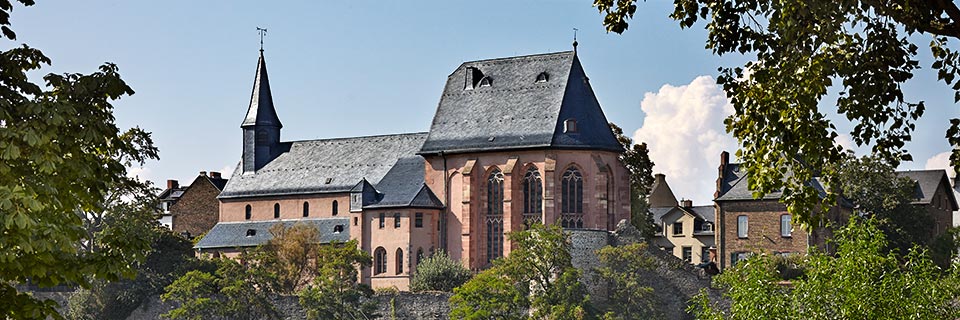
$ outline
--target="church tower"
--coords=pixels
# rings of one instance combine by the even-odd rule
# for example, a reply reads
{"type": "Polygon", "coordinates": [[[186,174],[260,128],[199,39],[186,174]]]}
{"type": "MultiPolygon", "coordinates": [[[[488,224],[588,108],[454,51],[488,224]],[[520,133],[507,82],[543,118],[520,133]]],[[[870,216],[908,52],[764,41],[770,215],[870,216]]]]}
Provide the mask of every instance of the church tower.
{"type": "Polygon", "coordinates": [[[254,173],[276,157],[280,152],[280,131],[282,126],[274,107],[263,52],[261,48],[250,104],[246,116],[241,125],[243,133],[243,150],[242,159],[243,173],[254,173]]]}

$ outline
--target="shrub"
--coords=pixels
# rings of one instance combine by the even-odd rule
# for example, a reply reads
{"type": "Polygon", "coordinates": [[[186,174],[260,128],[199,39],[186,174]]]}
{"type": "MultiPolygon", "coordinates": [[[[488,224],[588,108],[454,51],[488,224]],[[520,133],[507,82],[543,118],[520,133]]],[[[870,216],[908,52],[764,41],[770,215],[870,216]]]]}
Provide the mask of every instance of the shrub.
{"type": "Polygon", "coordinates": [[[428,291],[437,291],[452,292],[455,287],[458,287],[467,281],[472,277],[472,273],[459,262],[453,260],[445,253],[441,251],[426,258],[417,265],[415,273],[411,282],[411,290],[415,292],[428,291]]]}

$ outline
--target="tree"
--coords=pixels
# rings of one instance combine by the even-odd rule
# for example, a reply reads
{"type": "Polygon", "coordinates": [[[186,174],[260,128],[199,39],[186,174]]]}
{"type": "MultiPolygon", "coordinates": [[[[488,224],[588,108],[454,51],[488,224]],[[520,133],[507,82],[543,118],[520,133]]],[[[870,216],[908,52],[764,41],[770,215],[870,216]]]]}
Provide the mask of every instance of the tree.
{"type": "Polygon", "coordinates": [[[558,225],[546,227],[535,223],[530,229],[509,234],[509,239],[517,246],[507,257],[496,260],[493,267],[480,273],[462,286],[455,289],[450,301],[452,305],[451,316],[474,319],[526,317],[518,312],[525,306],[530,306],[532,319],[588,319],[593,317],[592,310],[585,287],[580,281],[580,271],[572,265],[568,237],[558,225]]]}
{"type": "MultiPolygon", "coordinates": [[[[806,182],[817,175],[830,186],[837,172],[827,167],[842,160],[843,149],[835,144],[837,129],[818,107],[831,89],[839,89],[836,110],[855,125],[850,134],[858,145],[872,145],[873,153],[893,166],[912,159],[904,147],[925,109],[924,101],[905,101],[902,87],[919,67],[917,48],[927,40],[934,60],[930,68],[938,70],[938,78],[953,89],[955,101],[960,101],[960,81],[955,81],[960,70],[960,53],[954,49],[960,33],[960,10],[955,2],[934,0],[878,1],[871,0],[815,1],[788,1],[674,0],[675,10],[670,16],[684,28],[690,28],[703,19],[708,34],[705,46],[718,56],[733,53],[756,55],[755,59],[739,67],[721,68],[718,80],[737,111],[724,122],[743,147],[736,152],[749,173],[749,185],[760,195],[783,190],[782,200],[800,223],[815,224],[816,206],[826,211],[836,200],[835,190],[827,188],[828,196],[822,199],[806,182]]],[[[594,4],[605,17],[603,23],[610,32],[622,33],[627,29],[629,20],[637,10],[636,0],[595,0],[594,4]]],[[[955,170],[960,170],[960,118],[952,118],[945,135],[952,147],[951,162],[955,170]]]]}
{"type": "Polygon", "coordinates": [[[609,294],[606,311],[603,319],[623,319],[656,318],[653,296],[653,289],[643,285],[643,280],[649,270],[655,267],[653,259],[647,254],[647,243],[635,243],[617,247],[607,246],[601,249],[597,253],[601,266],[598,270],[599,277],[607,286],[609,294]]]}
{"type": "Polygon", "coordinates": [[[362,268],[371,267],[372,257],[364,251],[359,249],[357,240],[352,240],[344,243],[333,243],[321,246],[316,256],[319,266],[319,271],[311,285],[299,292],[300,303],[306,311],[308,319],[339,319],[364,318],[372,313],[375,307],[369,303],[362,303],[362,299],[370,297],[373,292],[369,286],[359,283],[358,270],[362,268]]]}
{"type": "Polygon", "coordinates": [[[315,225],[299,222],[288,228],[283,224],[278,224],[270,228],[272,237],[268,242],[250,253],[244,256],[244,260],[253,262],[251,266],[252,271],[269,284],[270,290],[283,294],[292,294],[305,287],[312,279],[318,275],[318,262],[317,257],[320,246],[320,232],[315,225]]]}
{"type": "Polygon", "coordinates": [[[172,319],[206,319],[218,317],[233,319],[277,319],[281,316],[270,301],[270,292],[263,290],[263,284],[247,268],[230,259],[215,259],[217,267],[214,272],[199,270],[190,271],[170,284],[161,296],[162,301],[175,301],[178,307],[161,316],[172,319]]]}
{"type": "Polygon", "coordinates": [[[634,144],[631,138],[625,135],[620,127],[612,123],[608,123],[624,150],[619,157],[621,161],[626,167],[630,175],[631,205],[631,224],[639,230],[646,239],[651,239],[658,229],[649,210],[649,204],[647,200],[647,196],[654,181],[653,170],[654,163],[650,159],[646,143],[634,144]]]}
{"type": "Polygon", "coordinates": [[[723,310],[710,302],[704,292],[697,296],[691,308],[701,319],[953,319],[960,316],[960,307],[955,300],[960,293],[960,265],[955,265],[946,274],[936,266],[923,250],[914,247],[905,256],[906,263],[901,263],[901,257],[885,250],[887,244],[875,220],[855,218],[837,234],[838,251],[835,257],[817,252],[805,257],[805,274],[786,284],[782,282],[783,278],[774,266],[776,259],[766,255],[756,255],[734,266],[715,278],[715,283],[725,289],[724,295],[732,301],[728,310],[723,310]]]}
{"type": "MultiPolygon", "coordinates": [[[[116,65],[108,63],[92,74],[49,74],[43,77],[45,86],[32,83],[26,74],[52,62],[41,51],[25,45],[0,52],[0,236],[0,318],[60,318],[53,301],[41,301],[15,288],[17,284],[29,283],[41,286],[72,284],[89,289],[91,279],[113,280],[133,275],[135,262],[143,259],[151,240],[122,234],[124,228],[101,234],[97,250],[86,250],[81,247],[93,241],[84,226],[82,213],[96,211],[105,201],[111,189],[119,185],[131,185],[139,183],[125,177],[127,165],[157,158],[157,152],[148,133],[138,128],[122,131],[115,125],[111,101],[135,92],[121,79],[116,65]]],[[[0,38],[13,41],[17,36],[10,27],[9,17],[15,1],[0,0],[0,38]]],[[[23,6],[33,5],[33,0],[16,0],[23,6]]]]}
{"type": "Polygon", "coordinates": [[[452,292],[453,289],[463,284],[472,277],[472,273],[459,262],[452,259],[444,252],[440,251],[424,259],[416,267],[416,272],[411,281],[411,291],[415,292],[428,291],[437,291],[452,292]]]}

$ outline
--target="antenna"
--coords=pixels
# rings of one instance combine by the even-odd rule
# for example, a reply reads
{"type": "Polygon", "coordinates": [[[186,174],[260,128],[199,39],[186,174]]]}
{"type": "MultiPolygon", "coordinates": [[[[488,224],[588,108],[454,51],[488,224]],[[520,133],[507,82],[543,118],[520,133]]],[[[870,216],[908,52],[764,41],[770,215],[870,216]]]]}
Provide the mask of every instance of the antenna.
{"type": "Polygon", "coordinates": [[[258,34],[259,32],[260,40],[260,50],[262,53],[263,49],[263,38],[266,34],[267,33],[267,29],[265,28],[256,27],[258,34]]]}

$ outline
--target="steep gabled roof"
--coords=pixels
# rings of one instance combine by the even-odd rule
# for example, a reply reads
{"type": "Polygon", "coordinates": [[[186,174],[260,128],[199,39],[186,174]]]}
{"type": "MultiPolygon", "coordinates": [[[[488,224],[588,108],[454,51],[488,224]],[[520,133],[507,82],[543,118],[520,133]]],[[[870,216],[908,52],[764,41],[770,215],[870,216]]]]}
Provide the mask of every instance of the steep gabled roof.
{"type": "Polygon", "coordinates": [[[375,189],[384,196],[377,202],[363,207],[365,208],[406,207],[443,208],[442,203],[432,191],[424,184],[425,172],[425,160],[419,156],[413,156],[399,159],[377,185],[375,189]]]}
{"type": "Polygon", "coordinates": [[[651,207],[655,208],[662,207],[675,207],[679,205],[676,197],[667,183],[664,174],[656,174],[654,183],[652,184],[650,194],[648,197],[648,201],[651,207]]]}
{"type": "Polygon", "coordinates": [[[915,201],[911,202],[914,204],[929,204],[933,202],[933,198],[939,186],[944,185],[946,195],[951,199],[952,210],[957,210],[957,201],[950,189],[950,183],[946,171],[941,169],[934,170],[896,171],[897,175],[908,177],[916,183],[915,201]]]}
{"type": "Polygon", "coordinates": [[[262,50],[261,49],[250,103],[246,116],[240,126],[244,127],[257,125],[283,127],[281,123],[274,107],[267,72],[266,66],[262,50]]]}
{"type": "Polygon", "coordinates": [[[227,183],[219,198],[229,198],[339,192],[348,192],[364,178],[372,184],[378,184],[387,173],[400,158],[413,156],[426,137],[426,133],[388,135],[286,142],[281,145],[286,150],[255,173],[243,173],[239,166],[227,183]]]}
{"type": "Polygon", "coordinates": [[[420,150],[421,154],[468,152],[478,152],[494,150],[547,147],[596,149],[620,151],[621,147],[612,133],[575,53],[570,51],[555,53],[465,62],[449,76],[432,123],[428,138],[420,150]],[[576,119],[577,133],[564,133],[564,119],[576,119]],[[477,78],[489,80],[490,86],[479,85],[477,78]],[[542,73],[546,81],[537,81],[542,73]]]}
{"type": "Polygon", "coordinates": [[[285,220],[251,221],[233,222],[219,222],[193,247],[197,249],[232,248],[254,247],[263,244],[272,239],[271,228],[275,225],[282,223],[288,228],[299,222],[311,224],[317,227],[320,233],[320,243],[329,243],[334,241],[345,242],[350,240],[350,226],[348,218],[302,218],[304,219],[285,220]],[[344,229],[339,232],[334,232],[334,227],[338,225],[344,229]],[[254,231],[248,233],[248,229],[254,231]]]}

